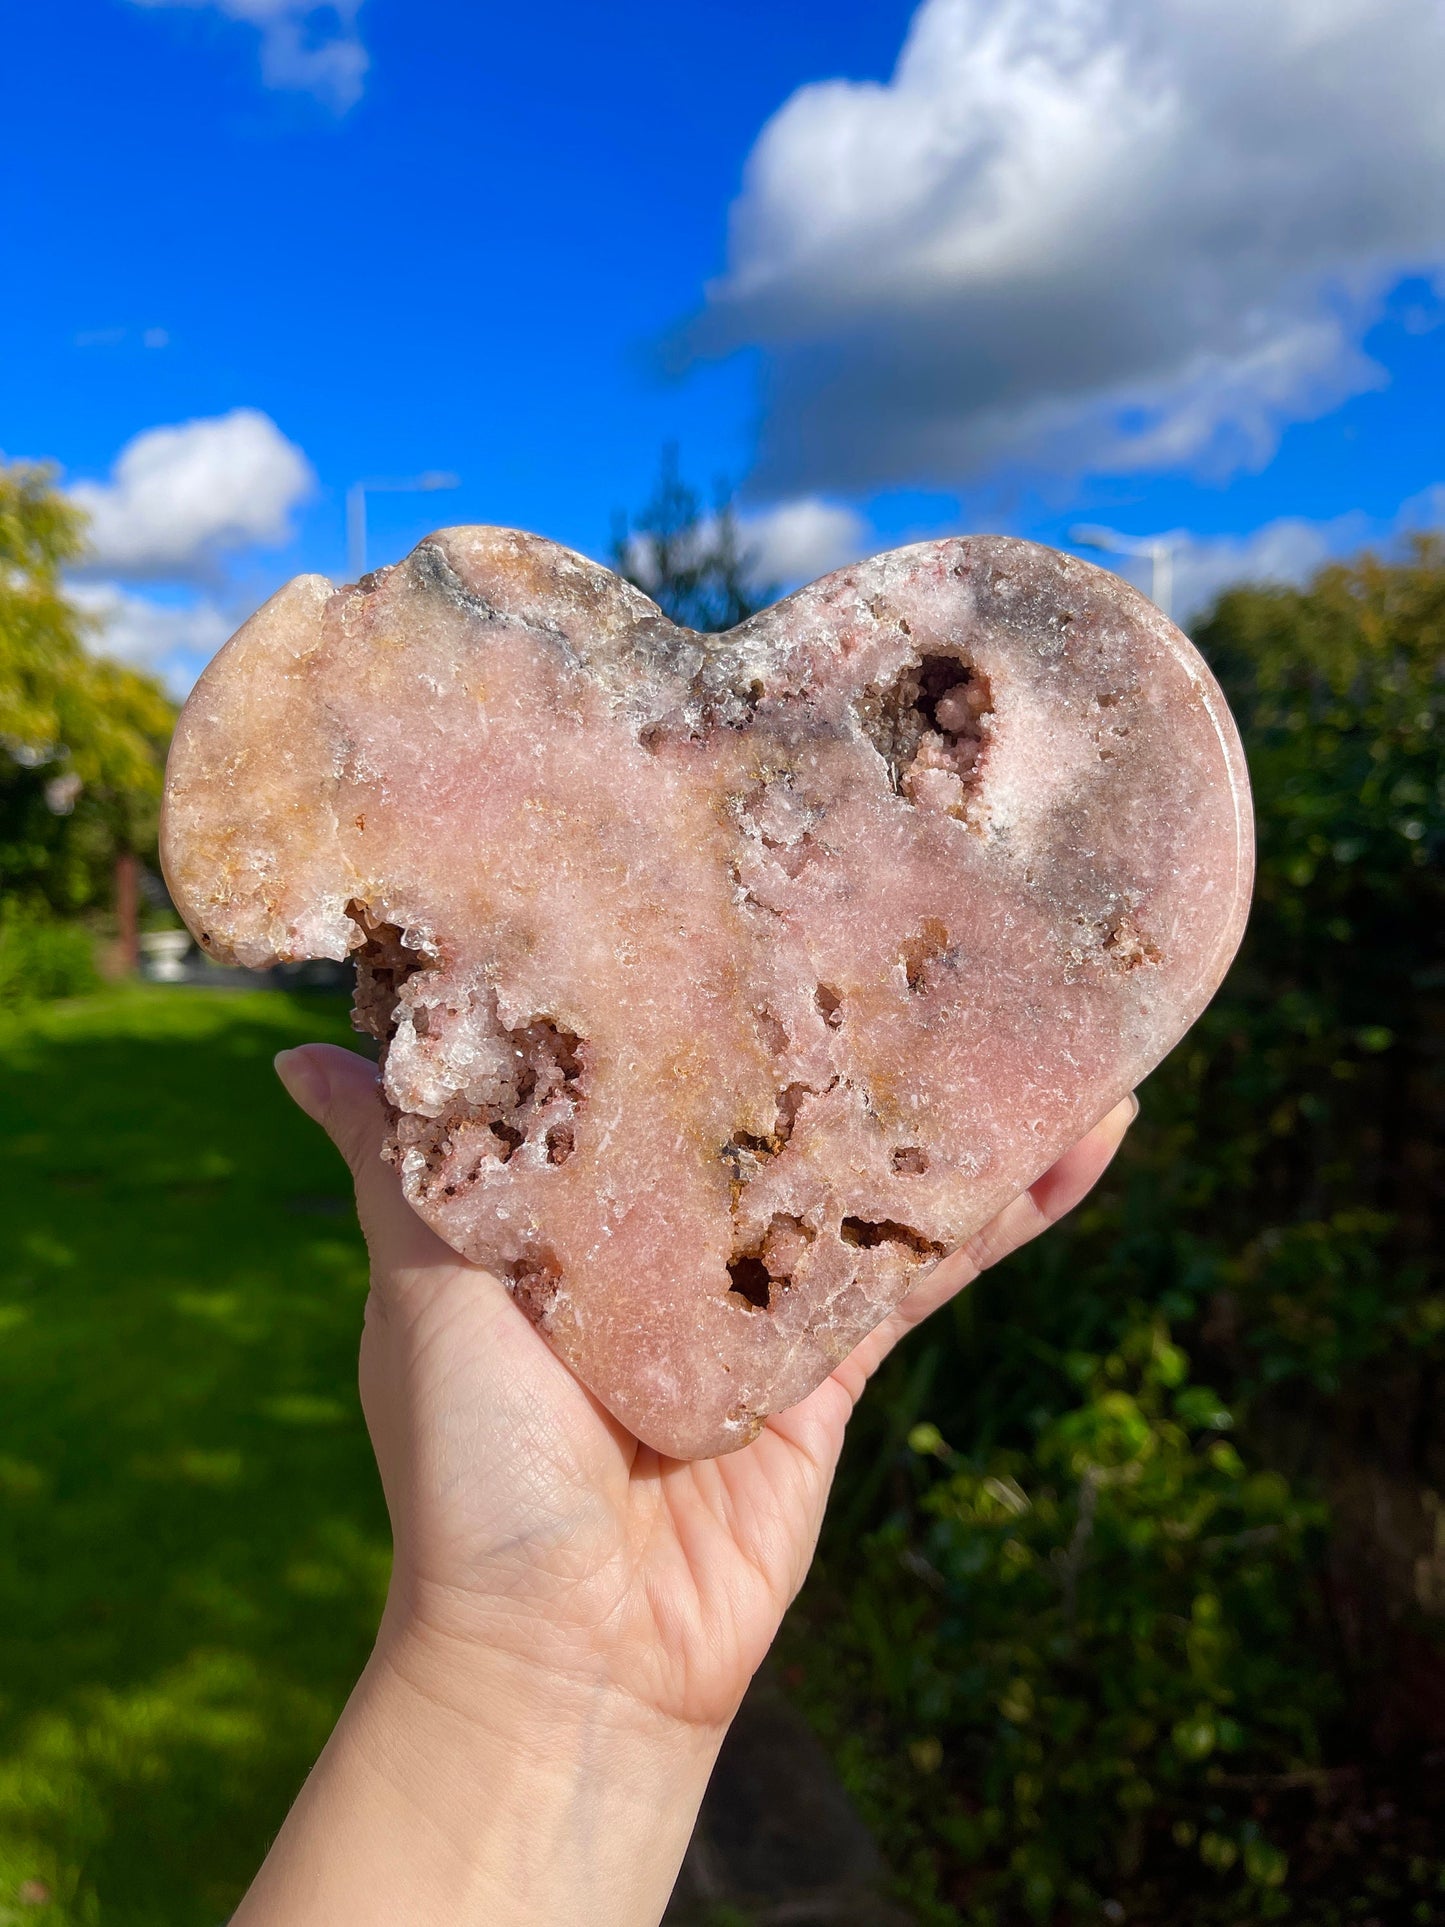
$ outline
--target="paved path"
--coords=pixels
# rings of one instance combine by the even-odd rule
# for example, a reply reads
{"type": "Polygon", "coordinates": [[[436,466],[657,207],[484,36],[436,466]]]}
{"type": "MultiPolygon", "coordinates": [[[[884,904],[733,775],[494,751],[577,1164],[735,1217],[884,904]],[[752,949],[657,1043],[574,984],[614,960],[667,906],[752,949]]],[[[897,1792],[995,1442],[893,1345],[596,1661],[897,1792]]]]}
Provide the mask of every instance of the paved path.
{"type": "Polygon", "coordinates": [[[909,1916],[885,1897],[883,1862],[819,1743],[800,1715],[787,1703],[765,1670],[755,1681],[726,1741],[662,1927],[710,1927],[715,1920],[736,1927],[913,1927],[909,1916]]]}

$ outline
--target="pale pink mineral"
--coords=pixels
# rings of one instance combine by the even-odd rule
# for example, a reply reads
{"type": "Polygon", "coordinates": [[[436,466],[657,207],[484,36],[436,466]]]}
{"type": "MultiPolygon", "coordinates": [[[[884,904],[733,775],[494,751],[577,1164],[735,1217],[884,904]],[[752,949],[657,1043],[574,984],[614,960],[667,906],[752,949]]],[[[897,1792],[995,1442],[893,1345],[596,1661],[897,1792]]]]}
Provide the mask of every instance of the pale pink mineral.
{"type": "Polygon", "coordinates": [[[1144,598],[1102,570],[1014,539],[945,540],[902,549],[832,575],[720,638],[679,631],[637,590],[574,553],[515,531],[462,527],[428,538],[402,563],[345,588],[303,576],[277,594],[215,659],[186,706],[171,754],[163,842],[175,902],[212,956],[245,964],[357,954],[359,1021],[380,1038],[393,1153],[411,1204],[454,1247],[495,1272],[578,1376],[645,1442],[680,1457],[732,1450],[816,1385],[934,1263],[976,1231],[1140,1080],[1200,1012],[1232,957],[1247,913],[1252,849],[1245,766],[1222,695],[1191,644],[1144,598]]]}

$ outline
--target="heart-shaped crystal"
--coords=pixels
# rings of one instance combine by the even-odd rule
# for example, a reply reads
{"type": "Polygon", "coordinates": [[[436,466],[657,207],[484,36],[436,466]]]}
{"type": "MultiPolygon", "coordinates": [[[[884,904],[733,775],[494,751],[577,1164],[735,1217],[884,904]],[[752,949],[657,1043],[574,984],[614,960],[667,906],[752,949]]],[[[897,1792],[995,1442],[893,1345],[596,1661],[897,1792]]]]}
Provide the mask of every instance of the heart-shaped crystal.
{"type": "Polygon", "coordinates": [[[634,587],[569,551],[515,531],[463,527],[427,539],[402,563],[343,589],[303,576],[276,595],[215,658],[185,708],[171,754],[162,847],[176,904],[211,955],[245,964],[357,954],[359,1021],[381,1038],[392,1153],[411,1204],[453,1247],[496,1273],[577,1375],[646,1443],[685,1458],[733,1449],[815,1386],[932,1266],[973,1234],[1137,1083],[1197,1016],[1227,968],[1245,920],[1253,857],[1246,776],[1237,736],[1217,686],[1189,642],[1137,592],[1091,565],[1009,538],[954,539],[908,547],[833,574],[719,638],[678,630],[634,587]]]}

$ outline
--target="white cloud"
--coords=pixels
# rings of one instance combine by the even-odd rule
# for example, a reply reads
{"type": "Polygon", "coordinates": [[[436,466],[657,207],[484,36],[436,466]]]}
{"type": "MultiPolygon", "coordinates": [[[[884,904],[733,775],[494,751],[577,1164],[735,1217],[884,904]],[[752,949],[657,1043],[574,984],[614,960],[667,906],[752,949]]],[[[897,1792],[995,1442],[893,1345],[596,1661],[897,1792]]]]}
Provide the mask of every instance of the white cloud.
{"type": "Polygon", "coordinates": [[[1404,504],[1396,521],[1396,534],[1445,533],[1445,483],[1437,483],[1425,489],[1404,504]]]}
{"type": "MultiPolygon", "coordinates": [[[[734,537],[742,566],[740,574],[755,590],[784,591],[799,586],[874,551],[877,545],[867,521],[854,509],[807,496],[735,516],[734,537]]],[[[625,566],[636,582],[654,591],[657,587],[658,562],[654,538],[645,533],[633,533],[626,542],[625,566]]],[[[686,543],[678,542],[677,561],[692,564],[714,554],[719,532],[718,518],[710,514],[699,518],[686,543]]]]}
{"type": "Polygon", "coordinates": [[[853,509],[814,497],[805,497],[739,516],[739,532],[755,578],[761,583],[789,586],[805,583],[859,558],[877,546],[866,520],[853,509]]]}
{"type": "Polygon", "coordinates": [[[1439,273],[1445,259],[1445,12],[1435,0],[923,0],[889,84],[826,81],[801,88],[772,118],[755,144],[732,220],[728,270],[686,338],[694,354],[759,342],[771,355],[758,484],[777,491],[961,480],[1024,462],[1067,473],[1192,465],[1222,473],[1268,459],[1284,422],[1316,415],[1381,378],[1359,344],[1384,291],[1406,272],[1439,273]]]}
{"type": "Polygon", "coordinates": [[[1174,607],[1176,615],[1187,623],[1201,615],[1222,590],[1239,583],[1303,584],[1329,560],[1358,550],[1369,534],[1364,518],[1349,514],[1323,524],[1293,517],[1278,519],[1245,536],[1232,535],[1213,538],[1181,537],[1174,564],[1174,607]]]}
{"type": "Polygon", "coordinates": [[[92,644],[97,650],[159,675],[178,698],[186,696],[203,667],[239,625],[208,599],[198,599],[184,605],[165,604],[128,592],[112,582],[70,584],[68,594],[98,625],[92,644]]]}
{"type": "Polygon", "coordinates": [[[356,29],[361,0],[231,0],[134,0],[141,6],[214,6],[222,15],[258,28],[261,38],[261,73],[264,84],[272,88],[310,92],[340,114],[360,99],[370,59],[356,29]]]}
{"type": "Polygon", "coordinates": [[[275,545],[288,540],[290,511],[309,493],[315,480],[304,456],[263,412],[242,408],[224,416],[147,430],[130,441],[117,458],[109,482],[78,482],[70,489],[71,498],[89,514],[90,570],[133,579],[203,579],[213,573],[218,552],[254,544],[275,545]]]}
{"type": "MultiPolygon", "coordinates": [[[[1394,551],[1405,537],[1416,532],[1445,529],[1445,484],[1438,484],[1405,501],[1393,517],[1377,522],[1357,510],[1322,522],[1295,517],[1280,518],[1244,535],[1197,536],[1181,530],[1156,537],[1173,547],[1173,614],[1186,625],[1203,614],[1221,591],[1239,583],[1305,584],[1324,564],[1353,556],[1368,547],[1394,551]]],[[[1088,551],[1089,560],[1103,563],[1150,592],[1150,563],[1088,551]]]]}
{"type": "MultiPolygon", "coordinates": [[[[122,326],[112,326],[103,328],[80,330],[72,338],[74,346],[81,349],[92,349],[118,346],[132,337],[132,331],[122,326]]],[[[150,350],[163,349],[170,345],[170,333],[165,327],[149,326],[139,331],[138,338],[144,348],[150,350]]]]}

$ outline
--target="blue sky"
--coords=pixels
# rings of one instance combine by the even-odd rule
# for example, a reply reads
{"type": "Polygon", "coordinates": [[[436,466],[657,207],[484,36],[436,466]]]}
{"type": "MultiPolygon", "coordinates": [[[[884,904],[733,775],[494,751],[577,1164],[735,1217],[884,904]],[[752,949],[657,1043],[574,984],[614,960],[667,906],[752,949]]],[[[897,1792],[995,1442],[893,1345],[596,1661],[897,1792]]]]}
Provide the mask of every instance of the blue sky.
{"type": "Polygon", "coordinates": [[[454,493],[373,498],[370,561],[392,560],[437,521],[511,522],[605,554],[614,510],[644,497],[666,439],[698,481],[730,475],[774,573],[809,572],[890,540],[985,525],[1058,542],[1081,520],[1179,537],[1185,593],[1197,599],[1232,572],[1300,573],[1324,556],[1445,515],[1445,116],[1438,99],[1445,41],[1435,0],[1132,0],[846,0],[526,9],[474,0],[369,0],[337,9],[288,0],[49,0],[8,17],[3,95],[9,170],[0,253],[0,449],[57,460],[96,518],[98,565],[84,589],[121,649],[184,681],[240,615],[291,572],[345,570],[344,491],[356,478],[454,470],[454,493]]]}

